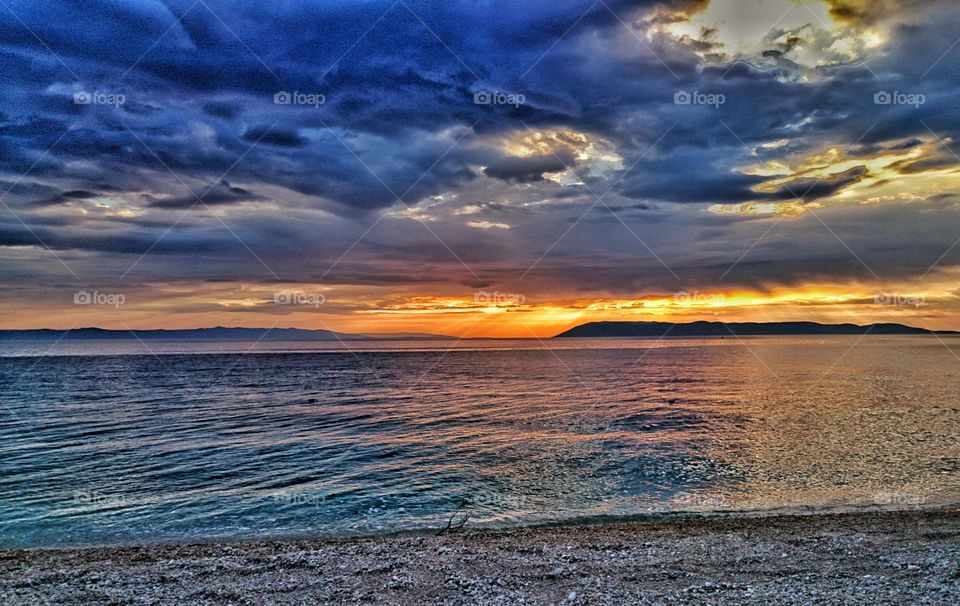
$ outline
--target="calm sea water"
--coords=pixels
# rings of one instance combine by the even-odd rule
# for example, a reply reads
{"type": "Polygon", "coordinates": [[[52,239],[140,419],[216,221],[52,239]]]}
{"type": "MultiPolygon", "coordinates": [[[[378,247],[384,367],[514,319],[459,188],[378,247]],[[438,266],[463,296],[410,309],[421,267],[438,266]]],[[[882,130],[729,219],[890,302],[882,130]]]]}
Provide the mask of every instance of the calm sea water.
{"type": "Polygon", "coordinates": [[[149,350],[137,342],[0,344],[0,545],[10,547],[197,539],[360,534],[442,526],[458,508],[470,515],[468,526],[498,526],[684,512],[758,512],[880,507],[907,508],[960,502],[960,338],[850,336],[675,339],[347,343],[335,346],[306,343],[149,343],[149,350]]]}

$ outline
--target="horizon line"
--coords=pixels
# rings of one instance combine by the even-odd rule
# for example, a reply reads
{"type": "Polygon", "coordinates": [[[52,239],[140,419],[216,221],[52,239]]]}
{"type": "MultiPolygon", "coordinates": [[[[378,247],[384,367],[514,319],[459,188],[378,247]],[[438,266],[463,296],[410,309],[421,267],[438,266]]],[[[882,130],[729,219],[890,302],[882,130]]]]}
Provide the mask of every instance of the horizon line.
{"type": "MultiPolygon", "coordinates": [[[[875,322],[864,324],[849,322],[827,323],[810,320],[793,320],[760,322],[754,321],[725,322],[717,320],[698,319],[685,322],[678,322],[647,320],[602,320],[588,321],[573,325],[553,335],[547,336],[458,336],[439,333],[412,331],[355,332],[342,332],[328,328],[241,326],[226,326],[222,325],[179,328],[106,328],[98,326],[89,326],[65,328],[42,327],[38,328],[0,328],[0,333],[59,332],[65,335],[72,332],[87,331],[98,331],[112,333],[162,332],[174,333],[181,332],[219,330],[235,330],[262,331],[266,334],[276,331],[294,331],[326,333],[344,337],[380,337],[398,339],[421,339],[438,338],[456,340],[540,340],[546,338],[556,338],[581,327],[604,324],[635,325],[663,325],[671,328],[699,324],[721,325],[731,327],[747,325],[760,326],[770,326],[798,324],[806,324],[819,327],[852,327],[866,329],[871,327],[894,326],[931,334],[960,334],[960,330],[942,329],[937,330],[895,322],[875,322]]],[[[632,335],[605,335],[592,338],[628,338],[632,335]]],[[[668,331],[659,336],[663,338],[671,336],[668,331]]],[[[740,336],[731,331],[730,336],[740,336]]],[[[890,336],[880,332],[878,336],[890,336]]],[[[863,336],[870,335],[868,330],[863,336]]]]}

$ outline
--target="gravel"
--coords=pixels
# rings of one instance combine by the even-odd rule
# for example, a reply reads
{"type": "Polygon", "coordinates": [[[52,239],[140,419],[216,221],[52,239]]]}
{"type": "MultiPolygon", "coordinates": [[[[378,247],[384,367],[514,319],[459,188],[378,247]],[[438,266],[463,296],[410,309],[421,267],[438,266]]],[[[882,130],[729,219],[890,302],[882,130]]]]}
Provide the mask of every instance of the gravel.
{"type": "Polygon", "coordinates": [[[0,551],[0,604],[72,605],[173,604],[221,605],[234,604],[558,605],[617,604],[826,604],[960,604],[960,509],[747,518],[718,518],[663,522],[529,528],[503,531],[465,531],[441,536],[414,534],[339,540],[275,541],[0,551]]]}

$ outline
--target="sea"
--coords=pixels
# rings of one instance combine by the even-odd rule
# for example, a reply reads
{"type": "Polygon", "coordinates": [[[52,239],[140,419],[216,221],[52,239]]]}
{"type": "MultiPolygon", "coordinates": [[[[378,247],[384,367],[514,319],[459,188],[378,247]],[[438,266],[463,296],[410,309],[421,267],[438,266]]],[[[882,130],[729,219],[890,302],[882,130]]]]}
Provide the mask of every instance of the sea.
{"type": "Polygon", "coordinates": [[[932,508],[960,503],[960,336],[862,336],[503,340],[418,340],[345,342],[75,341],[0,342],[0,548],[349,536],[456,528],[469,529],[700,516],[757,516],[855,510],[932,508]]]}

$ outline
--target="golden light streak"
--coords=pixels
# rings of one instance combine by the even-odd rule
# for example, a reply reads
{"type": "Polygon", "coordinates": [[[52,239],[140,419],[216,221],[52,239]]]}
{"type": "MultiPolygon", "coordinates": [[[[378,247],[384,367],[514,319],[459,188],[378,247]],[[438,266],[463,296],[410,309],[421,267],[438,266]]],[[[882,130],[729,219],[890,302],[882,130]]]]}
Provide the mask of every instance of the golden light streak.
{"type": "Polygon", "coordinates": [[[707,212],[723,215],[776,215],[788,217],[797,217],[812,209],[822,208],[819,203],[804,204],[794,201],[792,202],[777,202],[759,203],[751,202],[735,204],[714,204],[707,208],[707,212]]]}
{"type": "Polygon", "coordinates": [[[28,308],[14,301],[0,301],[2,328],[97,326],[108,328],[187,328],[211,326],[290,327],[325,329],[349,333],[427,333],[466,337],[545,338],[584,322],[605,320],[686,322],[698,320],[741,321],[790,321],[851,322],[855,323],[892,322],[947,329],[960,329],[960,290],[957,286],[960,271],[944,270],[915,283],[884,284],[809,284],[790,288],[687,290],[627,297],[564,297],[491,290],[432,295],[393,295],[389,301],[379,297],[377,288],[299,284],[154,285],[148,292],[124,292],[126,302],[120,308],[72,305],[72,293],[63,293],[64,305],[47,297],[28,308]]]}
{"type": "Polygon", "coordinates": [[[437,292],[417,292],[417,284],[392,287],[291,283],[151,283],[129,291],[101,287],[100,292],[120,292],[126,299],[121,307],[73,305],[73,289],[59,294],[22,292],[22,301],[8,296],[0,301],[0,328],[62,328],[93,326],[108,328],[187,328],[225,326],[317,328],[348,333],[430,333],[464,337],[545,338],[586,322],[608,320],[682,322],[709,320],[732,322],[808,321],[865,323],[892,322],[943,329],[960,329],[960,268],[942,268],[925,277],[882,284],[867,282],[799,284],[793,287],[688,289],[674,292],[648,292],[629,297],[593,296],[551,290],[545,286],[525,292],[510,287],[470,290],[458,285],[436,286],[437,292]]]}
{"type": "Polygon", "coordinates": [[[816,202],[804,202],[798,199],[766,202],[747,201],[733,204],[715,204],[708,207],[707,212],[722,215],[775,215],[785,217],[797,217],[812,209],[816,209],[832,203],[875,204],[886,202],[905,202],[925,199],[936,194],[955,191],[960,185],[960,173],[949,157],[944,163],[942,144],[932,138],[908,141],[870,156],[849,155],[839,147],[833,146],[811,154],[746,166],[736,169],[739,173],[769,178],[752,189],[759,194],[773,194],[784,190],[801,199],[809,189],[812,180],[830,181],[842,177],[848,171],[859,169],[852,174],[848,173],[848,181],[835,193],[816,202]]]}

